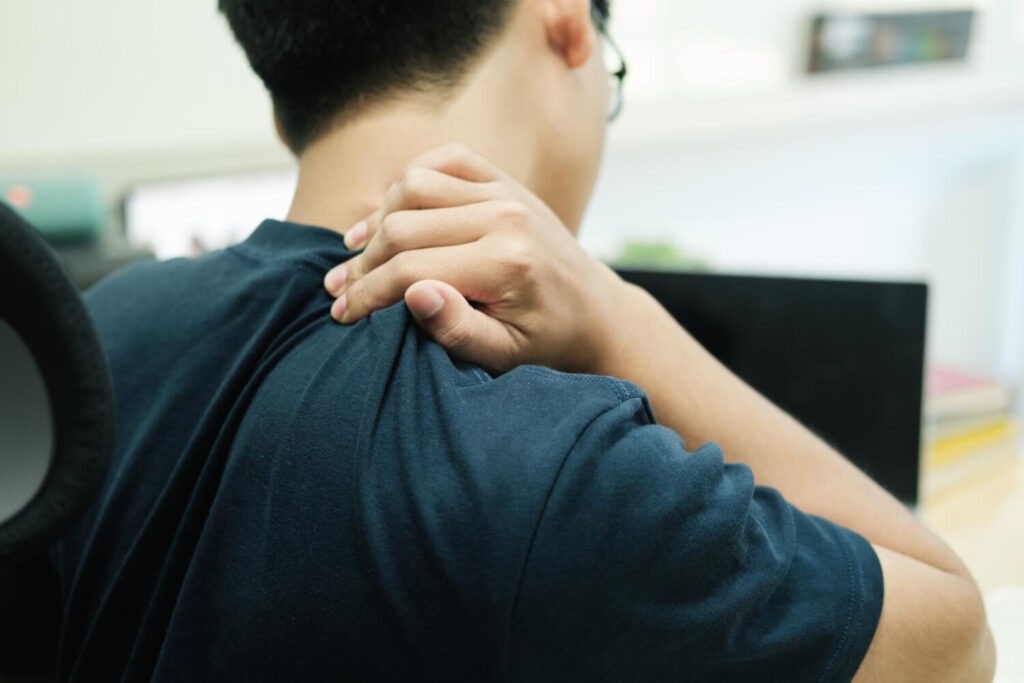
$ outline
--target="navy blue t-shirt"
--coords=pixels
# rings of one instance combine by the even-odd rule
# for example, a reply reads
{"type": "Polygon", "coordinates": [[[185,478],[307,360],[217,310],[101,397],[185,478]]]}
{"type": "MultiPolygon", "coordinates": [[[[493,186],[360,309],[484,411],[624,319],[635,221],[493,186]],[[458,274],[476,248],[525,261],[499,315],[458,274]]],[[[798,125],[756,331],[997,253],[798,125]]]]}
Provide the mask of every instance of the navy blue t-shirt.
{"type": "Polygon", "coordinates": [[[119,412],[116,457],[96,509],[52,553],[61,588],[60,675],[79,681],[156,679],[161,681],[434,679],[455,680],[844,680],[852,678],[869,647],[880,615],[883,587],[879,561],[869,544],[856,534],[794,509],[774,490],[756,487],[749,467],[726,464],[713,443],[688,453],[677,434],[657,425],[643,392],[623,381],[523,367],[497,378],[452,360],[413,324],[403,304],[347,328],[330,321],[322,279],[328,268],[352,256],[339,235],[321,229],[268,221],[239,246],[198,259],[136,265],[98,285],[86,298],[110,358],[119,412]]]}

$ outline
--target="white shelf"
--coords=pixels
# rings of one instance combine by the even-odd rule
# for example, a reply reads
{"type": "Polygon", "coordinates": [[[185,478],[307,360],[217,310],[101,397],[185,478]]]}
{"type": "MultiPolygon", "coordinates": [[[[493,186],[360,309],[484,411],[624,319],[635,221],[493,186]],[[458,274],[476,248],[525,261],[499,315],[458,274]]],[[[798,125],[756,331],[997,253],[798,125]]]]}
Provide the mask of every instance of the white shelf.
{"type": "Polygon", "coordinates": [[[973,68],[944,66],[904,69],[892,72],[809,78],[776,91],[725,96],[670,96],[654,101],[627,101],[624,116],[611,129],[610,143],[614,148],[672,144],[728,144],[804,133],[846,131],[869,126],[910,124],[964,117],[1001,110],[1024,109],[1024,78],[1006,79],[984,78],[973,68]]]}

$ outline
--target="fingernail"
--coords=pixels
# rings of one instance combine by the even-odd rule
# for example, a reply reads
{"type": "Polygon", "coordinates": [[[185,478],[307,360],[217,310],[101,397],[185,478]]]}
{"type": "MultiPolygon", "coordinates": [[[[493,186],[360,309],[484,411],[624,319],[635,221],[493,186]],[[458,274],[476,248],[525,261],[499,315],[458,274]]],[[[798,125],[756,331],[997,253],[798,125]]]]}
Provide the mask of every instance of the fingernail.
{"type": "Polygon", "coordinates": [[[333,295],[337,295],[347,282],[348,272],[346,266],[338,266],[327,273],[325,277],[325,288],[333,295]]]}
{"type": "Polygon", "coordinates": [[[347,309],[347,295],[343,294],[332,304],[331,315],[336,321],[341,322],[347,309]]]}
{"type": "Polygon", "coordinates": [[[366,239],[368,230],[368,226],[366,222],[362,221],[349,230],[345,237],[345,243],[347,248],[351,250],[356,250],[362,246],[366,239]]]}
{"type": "Polygon", "coordinates": [[[429,289],[424,295],[423,301],[424,305],[423,310],[419,317],[425,319],[429,319],[438,313],[444,305],[444,300],[440,294],[434,289],[429,289]]]}

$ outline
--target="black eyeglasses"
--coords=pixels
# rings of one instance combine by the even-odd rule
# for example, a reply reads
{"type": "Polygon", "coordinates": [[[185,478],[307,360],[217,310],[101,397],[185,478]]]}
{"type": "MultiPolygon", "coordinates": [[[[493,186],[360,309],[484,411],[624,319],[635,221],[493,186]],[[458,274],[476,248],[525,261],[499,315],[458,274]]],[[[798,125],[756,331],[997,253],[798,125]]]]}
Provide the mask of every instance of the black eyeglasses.
{"type": "Polygon", "coordinates": [[[604,64],[609,65],[617,65],[617,68],[609,73],[609,77],[613,80],[612,87],[612,98],[609,104],[609,111],[608,120],[613,123],[622,112],[624,101],[623,91],[625,78],[628,74],[628,68],[622,52],[607,30],[607,17],[595,9],[593,13],[596,28],[602,39],[604,50],[604,64]]]}

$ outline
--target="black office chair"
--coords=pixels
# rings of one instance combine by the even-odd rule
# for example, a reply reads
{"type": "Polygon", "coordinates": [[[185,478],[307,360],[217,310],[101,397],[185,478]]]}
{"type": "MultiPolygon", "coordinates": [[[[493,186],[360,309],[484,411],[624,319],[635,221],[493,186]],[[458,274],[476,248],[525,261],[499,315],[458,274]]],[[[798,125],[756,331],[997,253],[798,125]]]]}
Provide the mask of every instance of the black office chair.
{"type": "Polygon", "coordinates": [[[0,568],[37,554],[72,524],[88,507],[105,477],[114,442],[114,404],[108,366],[85,306],[52,251],[32,227],[0,201],[0,568]]]}
{"type": "Polygon", "coordinates": [[[93,500],[105,478],[114,444],[114,401],[108,366],[84,304],[51,250],[31,226],[0,201],[0,587],[9,587],[0,591],[0,681],[7,675],[46,673],[56,665],[57,637],[60,610],[57,580],[45,549],[81,516],[93,500]],[[11,586],[50,586],[46,590],[24,594],[11,586]]]}

